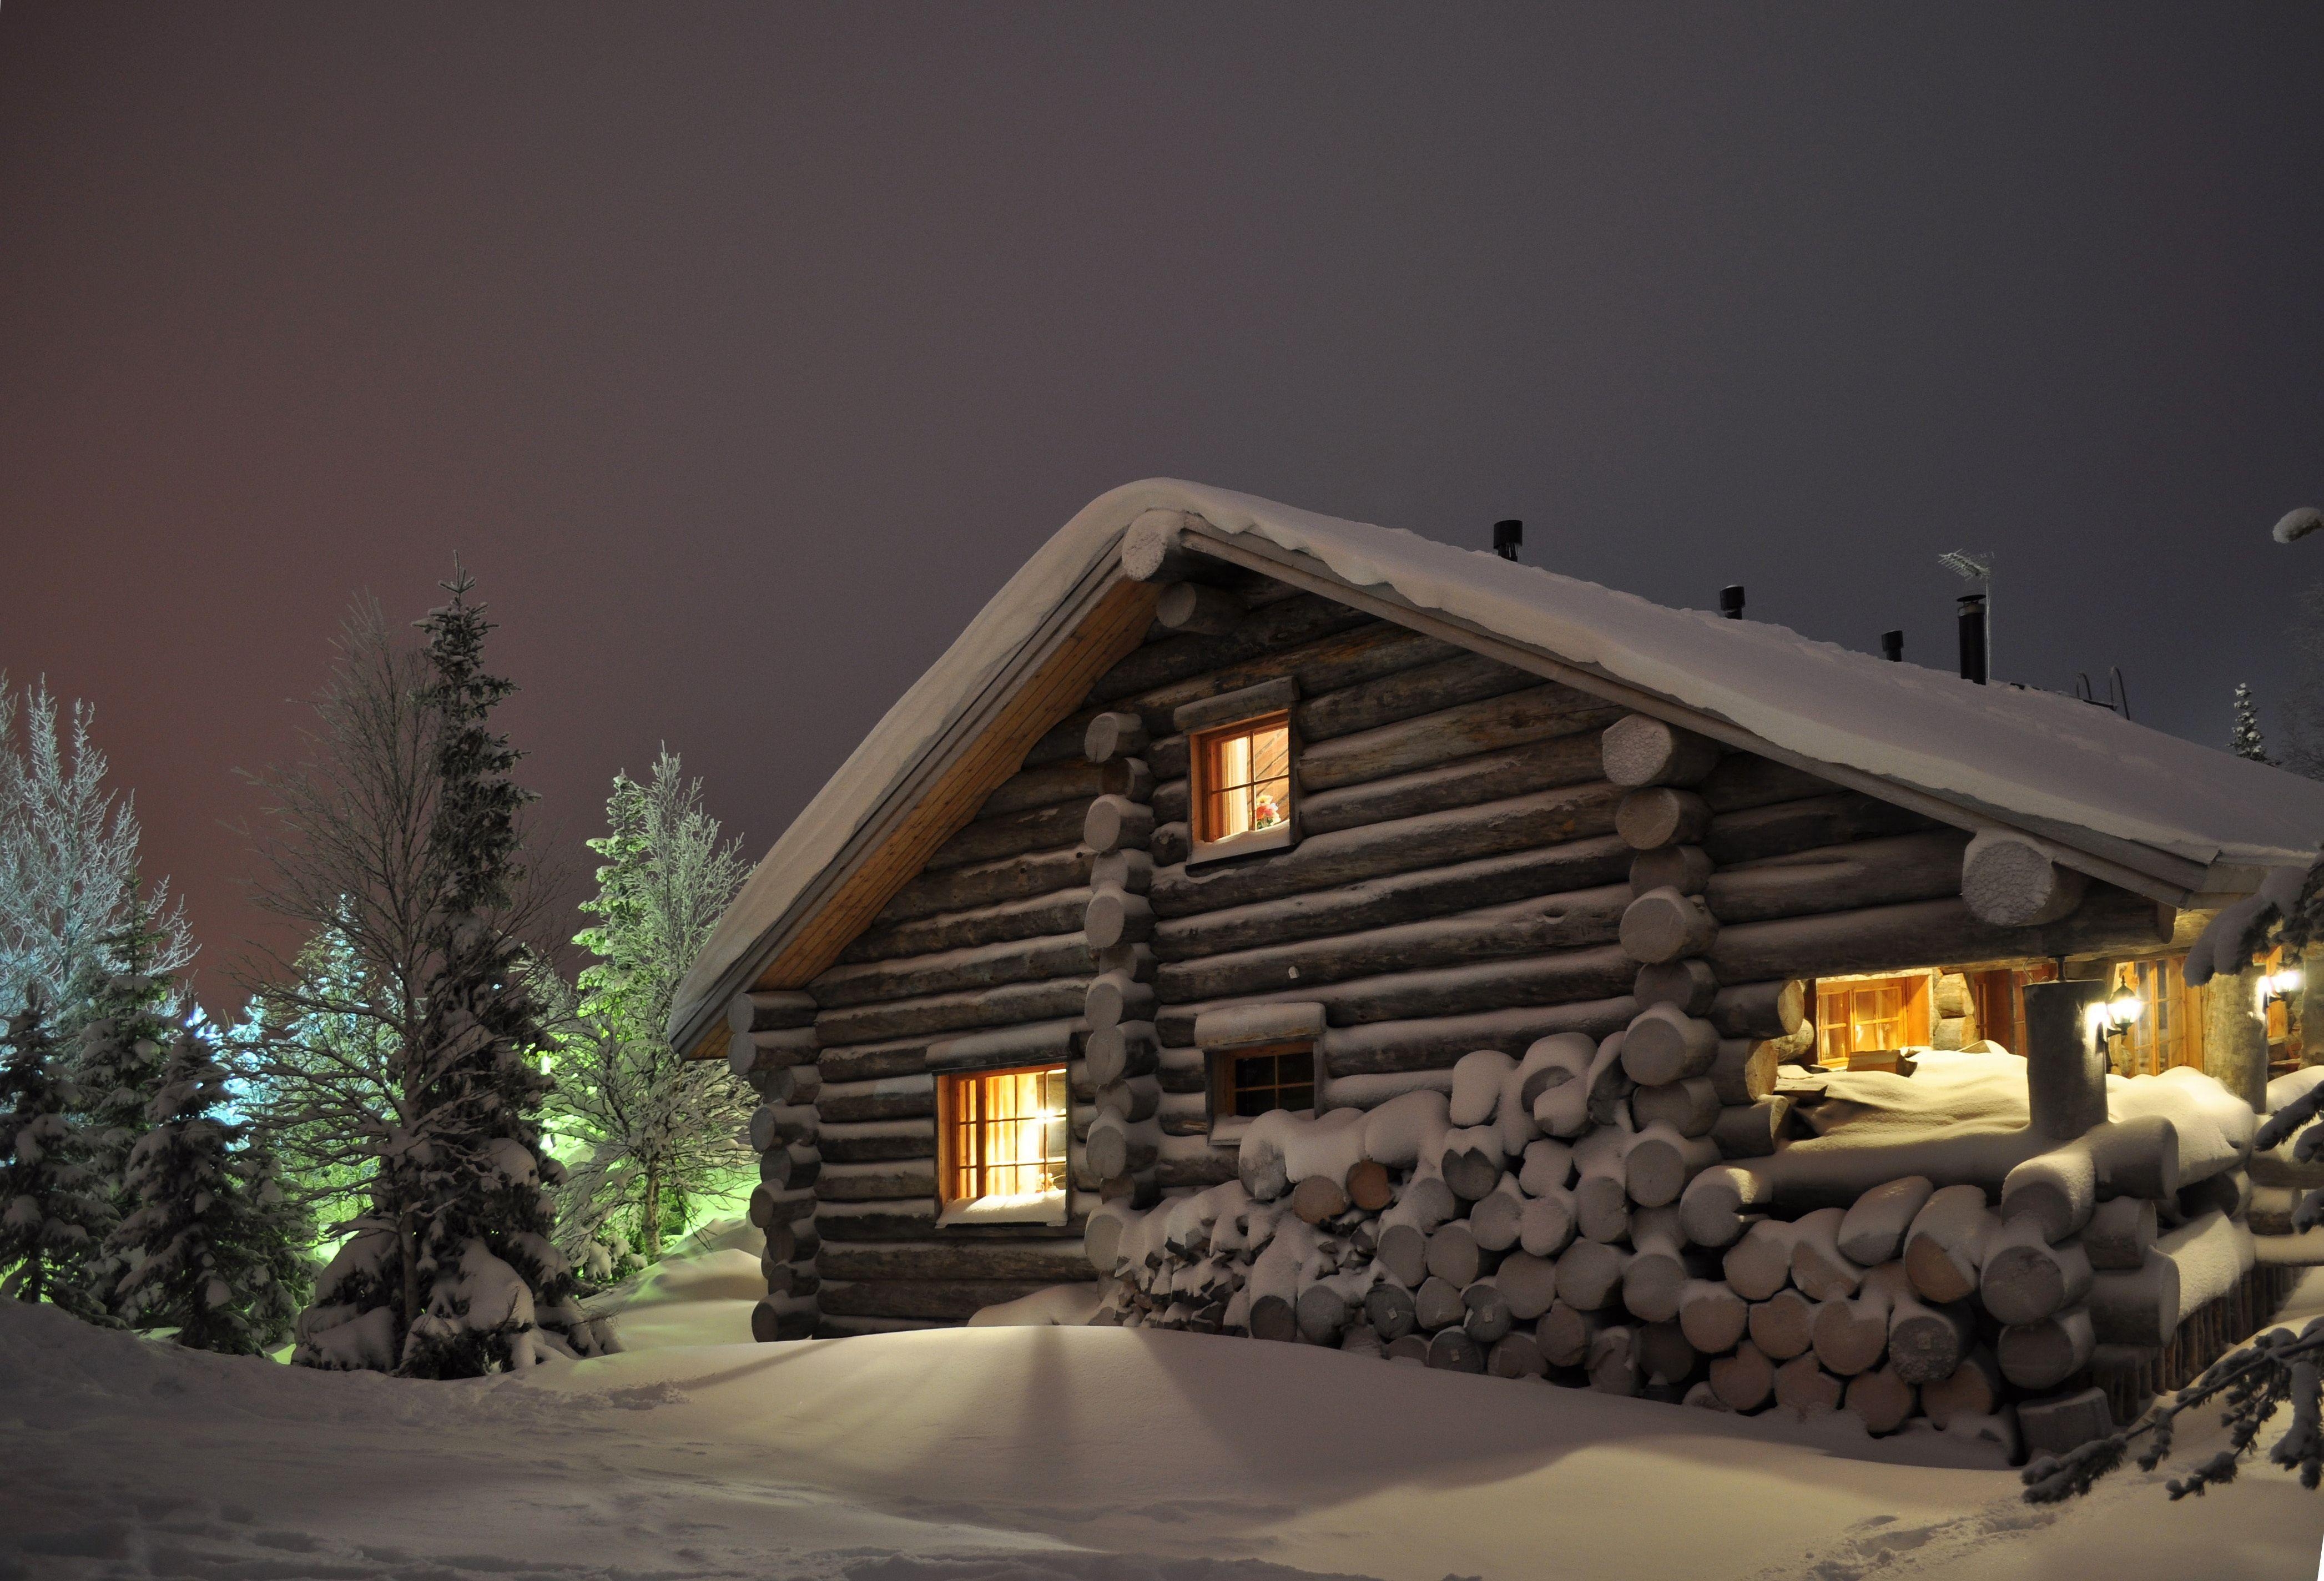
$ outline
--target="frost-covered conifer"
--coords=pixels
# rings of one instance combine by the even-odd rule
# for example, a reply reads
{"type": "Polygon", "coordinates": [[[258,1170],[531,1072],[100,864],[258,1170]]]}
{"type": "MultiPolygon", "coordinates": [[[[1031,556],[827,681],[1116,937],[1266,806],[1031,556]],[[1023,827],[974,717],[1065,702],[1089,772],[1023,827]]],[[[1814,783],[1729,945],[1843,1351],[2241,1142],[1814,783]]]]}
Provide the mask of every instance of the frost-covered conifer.
{"type": "Polygon", "coordinates": [[[106,1310],[89,1298],[83,1270],[103,1233],[106,1211],[69,1110],[76,1096],[47,1026],[42,992],[35,986],[23,1008],[7,1022],[6,1048],[0,1054],[0,1297],[54,1303],[91,1320],[106,1320],[106,1310]]]}
{"type": "Polygon", "coordinates": [[[599,958],[578,975],[576,1001],[544,974],[540,987],[558,1011],[558,1088],[551,1105],[559,1136],[586,1146],[564,1191],[558,1239],[567,1253],[605,1276],[659,1257],[665,1234],[683,1227],[694,1205],[752,1162],[741,1139],[750,1104],[722,1062],[688,1061],[663,1035],[675,991],[747,873],[747,863],[700,805],[700,781],[685,779],[679,759],[664,751],[646,784],[618,775],[607,804],[609,833],[587,843],[601,857],[598,896],[582,904],[597,920],[575,939],[599,958]]]}
{"type": "Polygon", "coordinates": [[[2238,683],[2234,693],[2234,711],[2229,750],[2237,755],[2262,763],[2273,762],[2267,754],[2255,699],[2248,683],[2238,683]]]}
{"type": "Polygon", "coordinates": [[[149,1127],[130,1153],[128,1178],[134,1207],[112,1232],[107,1247],[126,1269],[116,1291],[121,1313],[137,1327],[173,1329],[180,1345],[234,1354],[258,1354],[282,1343],[303,1292],[307,1276],[302,1249],[308,1236],[303,1216],[287,1210],[269,1158],[248,1148],[248,1127],[225,1119],[228,1076],[202,1038],[183,1028],[178,1033],[146,1114],[149,1127]]]}
{"type": "Polygon", "coordinates": [[[464,1377],[598,1348],[595,1331],[572,1303],[573,1270],[549,1238],[554,1220],[545,1189],[562,1177],[542,1147],[538,1114],[549,1084],[540,1066],[547,1042],[525,984],[522,948],[502,924],[521,870],[518,812],[528,797],[510,777],[519,754],[487,724],[493,708],[514,689],[483,668],[484,612],[467,600],[474,582],[461,573],[447,587],[453,598],[422,622],[431,677],[425,697],[437,716],[435,807],[429,839],[440,885],[429,917],[423,1023],[403,1057],[403,1089],[412,1096],[407,1117],[385,1147],[371,1212],[321,1279],[315,1306],[300,1318],[298,1360],[320,1366],[392,1367],[413,1377],[464,1377]]]}
{"type": "Polygon", "coordinates": [[[143,892],[136,876],[140,830],[130,799],[106,787],[106,760],[91,740],[92,711],[78,702],[63,712],[44,684],[24,689],[22,701],[0,675],[0,1015],[14,1011],[34,985],[43,991],[51,1027],[68,1039],[83,1013],[77,996],[83,985],[125,968],[174,973],[191,958],[194,949],[180,910],[161,884],[143,892]],[[132,921],[133,914],[156,942],[154,959],[144,968],[130,968],[108,957],[107,941],[132,921]]]}

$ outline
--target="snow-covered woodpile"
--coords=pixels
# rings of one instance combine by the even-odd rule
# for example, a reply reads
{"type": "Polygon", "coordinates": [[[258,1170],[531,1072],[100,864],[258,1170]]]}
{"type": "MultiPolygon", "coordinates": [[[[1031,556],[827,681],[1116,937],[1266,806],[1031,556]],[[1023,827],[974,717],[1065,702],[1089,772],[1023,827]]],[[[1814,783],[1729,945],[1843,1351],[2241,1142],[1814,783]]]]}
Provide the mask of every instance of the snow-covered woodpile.
{"type": "Polygon", "coordinates": [[[2070,1444],[2185,1381],[2282,1300],[2285,1271],[2256,1268],[2242,1214],[2250,1116],[2209,1079],[2190,1073],[2113,1084],[2116,1118],[2061,1146],[2029,1131],[2022,1062],[2005,1055],[1947,1055],[1912,1082],[1883,1072],[1831,1077],[1813,1104],[1831,1130],[1798,1146],[1812,1167],[1769,1172],[1758,1160],[1723,1167],[1664,1118],[1637,1123],[1640,1105],[1659,1111],[1675,1083],[1638,1086],[1592,1105],[1592,1070],[1618,1067],[1628,1035],[1554,1034],[1517,1059],[1483,1049],[1457,1063],[1450,1094],[1420,1089],[1365,1111],[1269,1114],[1244,1138],[1236,1179],[1138,1210],[1110,1204],[1091,1222],[1085,1245],[1110,1288],[1098,1321],[1310,1343],[1508,1378],[1536,1378],[1738,1411],[1848,1410],[1879,1435],[1914,1419],[2038,1448],[2070,1444]],[[1857,1187],[1900,1144],[1933,1170],[1857,1187]]]}

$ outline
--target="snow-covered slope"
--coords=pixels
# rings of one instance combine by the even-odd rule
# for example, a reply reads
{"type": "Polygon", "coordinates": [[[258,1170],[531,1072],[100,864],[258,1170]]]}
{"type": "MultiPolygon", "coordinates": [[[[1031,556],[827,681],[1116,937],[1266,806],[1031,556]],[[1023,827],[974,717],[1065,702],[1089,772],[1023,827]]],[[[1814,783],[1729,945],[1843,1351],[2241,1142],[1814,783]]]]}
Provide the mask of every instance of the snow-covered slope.
{"type": "MultiPolygon", "coordinates": [[[[844,1577],[851,1581],[1284,1581],[1296,1575],[1503,1581],[2073,1576],[2273,1577],[2310,1574],[2324,1536],[2324,1501],[2264,1466],[2234,1486],[2176,1506],[2135,1469],[2064,1511],[2028,1510],[2010,1472],[1911,1464],[1912,1442],[1839,1453],[1814,1432],[1642,1401],[1390,1364],[1327,1350],[1106,1327],[983,1327],[791,1345],[655,1348],[462,1384],[410,1383],[199,1355],[82,1327],[51,1308],[0,1305],[0,1576],[466,1577],[844,1577]]],[[[2214,1434],[2188,1432],[2179,1458],[2203,1454],[2214,1434]]]]}
{"type": "Polygon", "coordinates": [[[626,1351],[752,1343],[750,1311],[766,1291],[766,1277],[760,1264],[765,1235],[742,1217],[716,1220],[696,1230],[670,1247],[664,1259],[641,1273],[583,1303],[592,1316],[612,1317],[617,1344],[626,1351]]]}

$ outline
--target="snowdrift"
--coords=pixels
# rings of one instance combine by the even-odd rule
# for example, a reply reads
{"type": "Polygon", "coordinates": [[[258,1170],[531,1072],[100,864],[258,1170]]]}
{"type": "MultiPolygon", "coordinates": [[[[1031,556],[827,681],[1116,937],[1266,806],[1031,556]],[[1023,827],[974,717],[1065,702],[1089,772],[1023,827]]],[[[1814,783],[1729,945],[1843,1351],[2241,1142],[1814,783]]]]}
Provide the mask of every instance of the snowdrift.
{"type": "MultiPolygon", "coordinates": [[[[198,1355],[81,1326],[52,1309],[0,1302],[0,1576],[65,1578],[98,1576],[768,1577],[859,1581],[1286,1581],[1299,1576],[1586,1581],[1669,1576],[2173,1575],[2239,1578],[2306,1574],[2324,1537],[2324,1502],[2266,1469],[2183,1505],[2133,1470],[2065,1510],[2027,1510],[2010,1473],[1927,1464],[1920,1452],[1857,1439],[1844,1456],[1810,1433],[1662,1404],[1372,1363],[1331,1351],[1110,1328],[982,1327],[781,1345],[652,1349],[462,1383],[416,1383],[198,1355]]],[[[2205,1453],[2208,1435],[2188,1431],[2181,1456],[2205,1453]]]]}

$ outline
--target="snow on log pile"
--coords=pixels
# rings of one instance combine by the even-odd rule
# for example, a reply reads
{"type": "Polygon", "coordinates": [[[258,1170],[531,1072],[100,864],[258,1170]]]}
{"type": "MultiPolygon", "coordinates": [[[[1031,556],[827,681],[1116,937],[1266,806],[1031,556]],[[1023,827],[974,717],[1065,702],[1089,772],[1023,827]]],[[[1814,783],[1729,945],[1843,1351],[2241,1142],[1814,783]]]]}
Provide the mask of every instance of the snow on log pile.
{"type": "Polygon", "coordinates": [[[2255,1279],[2251,1236],[2204,1185],[2236,1171],[2234,1127],[2211,1080],[2190,1071],[2109,1083],[2115,1119],[2100,1129],[2165,1145],[2163,1157],[2100,1166],[2099,1178],[2163,1194],[2105,1196],[2076,1222],[2010,1208],[2024,1164],[2048,1157],[2024,1132],[2023,1064],[2007,1056],[1930,1054],[1912,1080],[1880,1073],[1830,1073],[1823,1136],[1702,1170],[1781,1182],[1702,1234],[1679,1179],[1698,1155],[1669,1121],[1636,1122],[1643,1086],[1605,1103],[1595,1123],[1582,1098],[1617,1065],[1625,1039],[1544,1038],[1520,1059],[1483,1049],[1458,1062],[1450,1091],[1411,1091],[1371,1109],[1264,1115],[1243,1139],[1237,1179],[1164,1200],[1146,1213],[1119,1202],[1099,1210],[1084,1238],[1091,1263],[1109,1281],[1094,1321],[1302,1342],[1508,1378],[1532,1378],[1733,1410],[1850,1411],[1877,1435],[1923,1416],[1935,1427],[2041,1447],[2131,1382],[2167,1388],[2166,1351],[2183,1374],[2209,1361],[2186,1329],[2216,1313],[2218,1345],[2255,1326],[2280,1293],[2255,1279]],[[1934,1170],[1860,1183],[1892,1150],[1934,1170]],[[2209,1172],[2190,1183],[2176,1176],[2183,1157],[2209,1172]],[[1776,1168],[1794,1151],[1816,1166],[1776,1168]]]}

